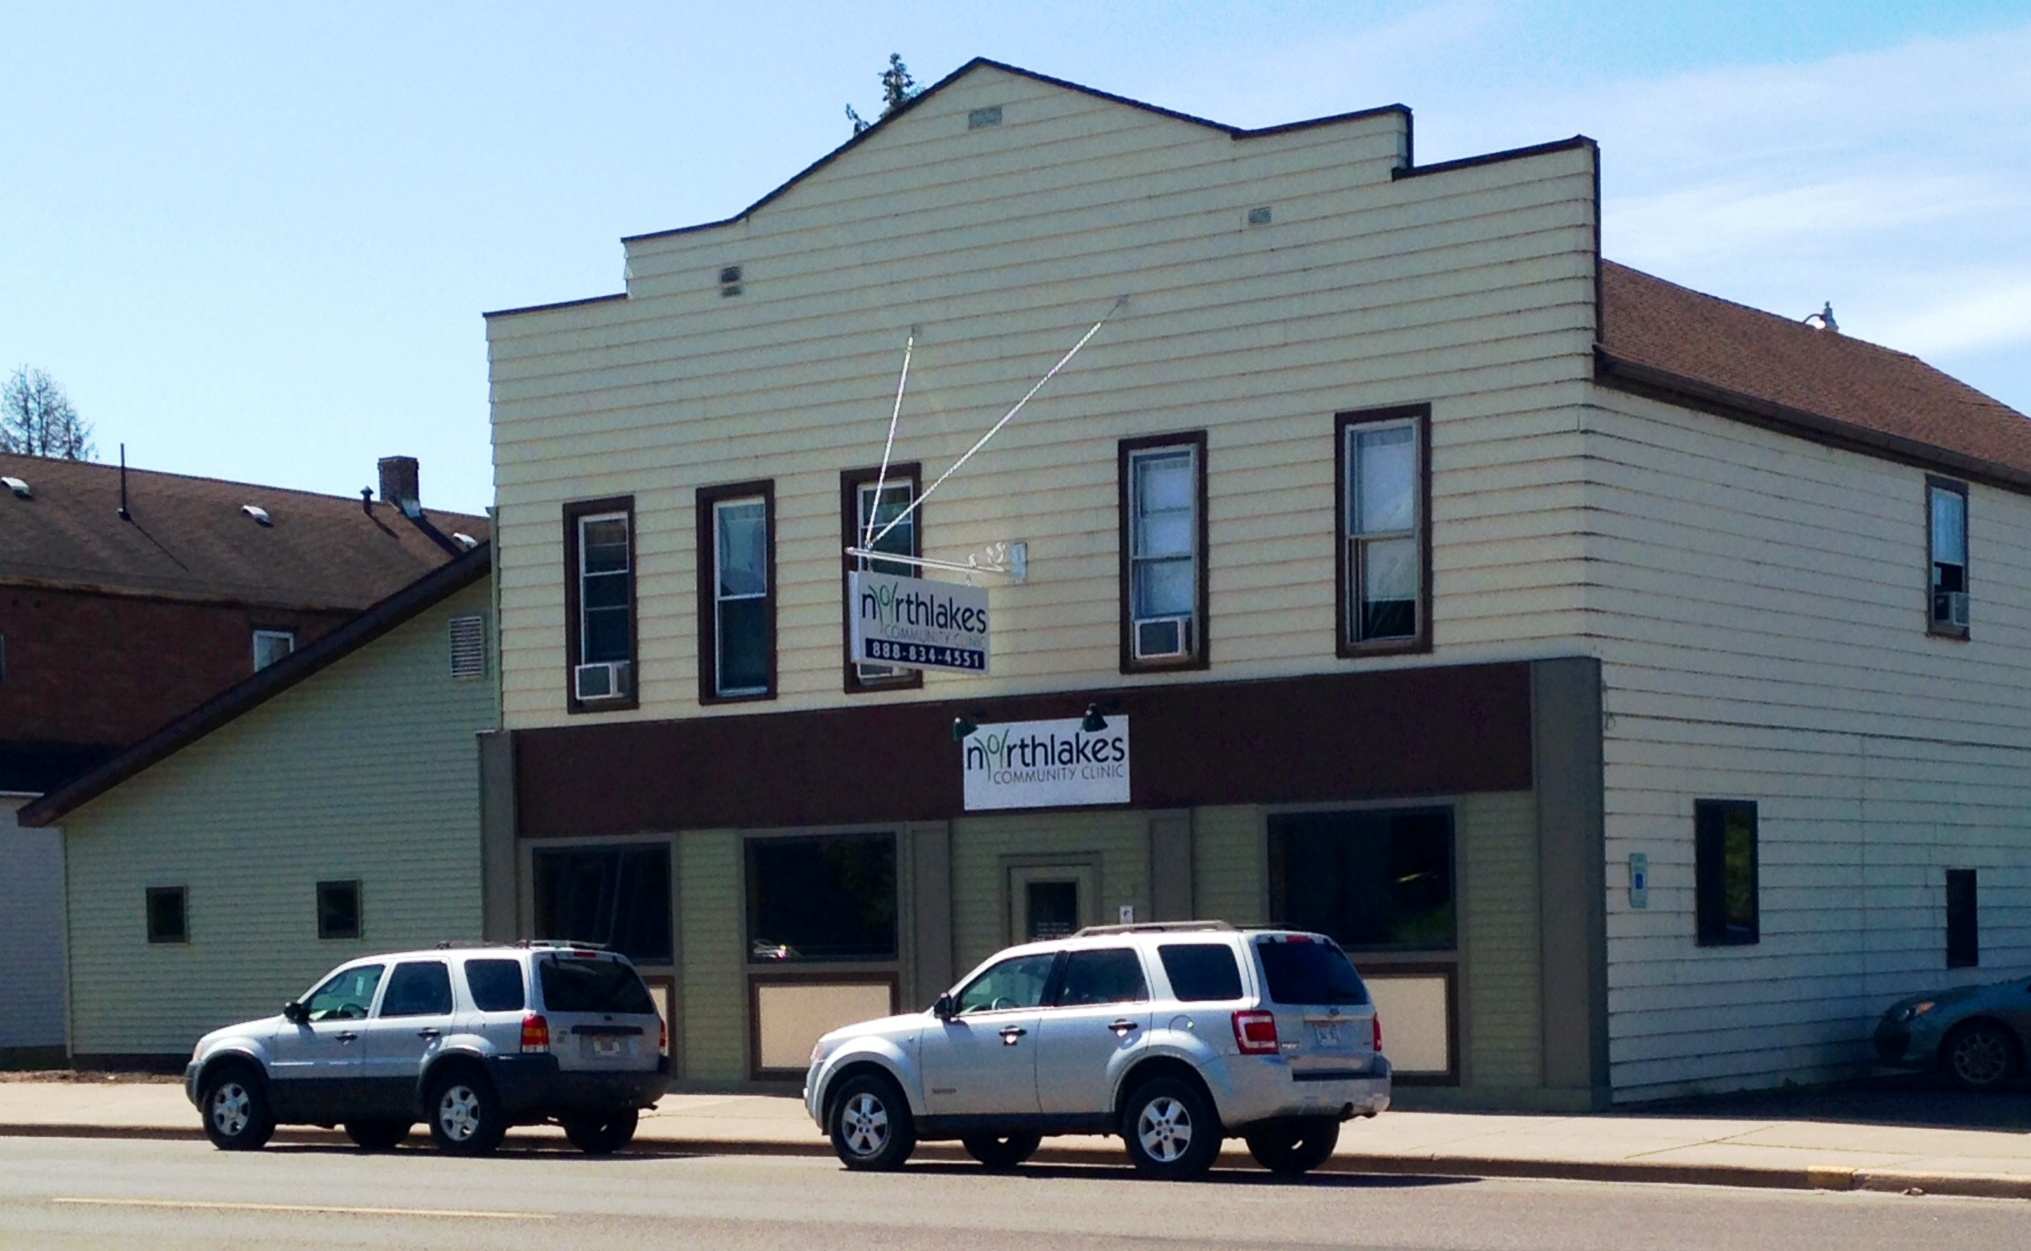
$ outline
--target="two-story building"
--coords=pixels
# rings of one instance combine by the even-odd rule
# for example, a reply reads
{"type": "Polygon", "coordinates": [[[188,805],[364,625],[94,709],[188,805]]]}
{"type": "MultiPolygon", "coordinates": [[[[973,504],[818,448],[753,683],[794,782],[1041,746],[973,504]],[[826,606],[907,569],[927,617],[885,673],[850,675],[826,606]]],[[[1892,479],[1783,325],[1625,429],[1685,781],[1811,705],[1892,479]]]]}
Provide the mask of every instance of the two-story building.
{"type": "Polygon", "coordinates": [[[1089,922],[1201,917],[1301,925],[1335,934],[1371,981],[1408,1101],[1561,1108],[1856,1072],[1875,1012],[1899,993],[2031,965],[2031,669],[2031,421],[1903,354],[1692,292],[1601,259],[1597,147],[1586,138],[1420,166],[1401,105],[1251,132],[1176,113],[977,60],[729,220],[627,239],[624,292],[490,315],[504,727],[482,750],[489,847],[515,860],[521,898],[492,930],[614,941],[669,989],[680,1077],[697,1085],[794,1078],[818,1029],[895,1006],[920,1007],[998,946],[1089,922]],[[986,601],[985,672],[959,650],[854,652],[854,577],[918,574],[927,600],[986,601]]]}

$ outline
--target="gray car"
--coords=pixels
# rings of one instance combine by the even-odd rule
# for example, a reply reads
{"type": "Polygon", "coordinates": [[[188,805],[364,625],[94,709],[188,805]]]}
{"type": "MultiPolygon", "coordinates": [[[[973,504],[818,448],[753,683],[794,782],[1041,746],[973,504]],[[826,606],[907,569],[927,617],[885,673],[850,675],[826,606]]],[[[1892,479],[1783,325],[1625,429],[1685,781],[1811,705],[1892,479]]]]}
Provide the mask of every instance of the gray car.
{"type": "Polygon", "coordinates": [[[1325,935],[1278,929],[1238,930],[1220,922],[1091,927],[1069,938],[1013,947],[993,956],[925,1011],[872,1021],[827,1033],[814,1047],[805,1092],[806,1107],[850,1169],[899,1168],[920,1139],[955,1139],[991,1169],[1018,1166],[1049,1133],[1118,1133],[1138,1171],[1157,1178],[1190,1178],[1209,1169],[1226,1135],[1239,1134],[1260,1163],[1281,1174],[1302,1174],[1330,1157],[1345,1119],[1376,1115],[1390,1104],[1391,1074],[1372,1000],[1345,953],[1325,935]]]}
{"type": "Polygon", "coordinates": [[[1908,997],[1892,1006],[1880,1019],[1874,1039],[1879,1060],[1898,1067],[1940,1070],[1964,1089],[1983,1090],[2000,1088],[2022,1072],[2031,1037],[2031,981],[2020,979],[1908,997]]]}

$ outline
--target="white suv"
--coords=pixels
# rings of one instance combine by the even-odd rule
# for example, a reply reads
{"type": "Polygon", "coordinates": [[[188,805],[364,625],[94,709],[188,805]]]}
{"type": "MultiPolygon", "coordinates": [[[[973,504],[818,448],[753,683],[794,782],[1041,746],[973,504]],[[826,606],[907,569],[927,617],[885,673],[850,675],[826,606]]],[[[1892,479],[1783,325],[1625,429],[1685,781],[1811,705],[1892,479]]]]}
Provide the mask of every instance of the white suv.
{"type": "Polygon", "coordinates": [[[201,1112],[206,1133],[222,1149],[259,1149],[281,1122],[339,1125],[362,1148],[385,1151],[403,1139],[417,1120],[427,1121],[434,1141],[446,1151],[477,1155],[496,1148],[509,1125],[558,1121],[574,1144],[589,1153],[608,1154],[632,1140],[640,1109],[652,1107],[669,1086],[668,1036],[650,993],[626,957],[584,945],[524,942],[509,946],[442,947],[367,957],[344,964],[277,1016],[226,1027],[202,1037],[185,1072],[186,1093],[201,1112]]]}
{"type": "Polygon", "coordinates": [[[1029,1157],[1045,1133],[1118,1133],[1139,1171],[1156,1177],[1195,1178],[1211,1166],[1226,1134],[1241,1134],[1259,1163],[1284,1175],[1304,1174],[1331,1156],[1342,1120],[1378,1114],[1389,1105],[1391,1080],[1375,1009],[1356,970],[1338,946],[1324,935],[1279,929],[1237,930],[1221,921],[1089,927],[1068,939],[1019,945],[993,956],[925,1012],[862,1023],[825,1034],[813,1049],[805,1093],[806,1107],[850,1169],[893,1169],[903,1164],[919,1139],[956,1139],[989,1168],[1011,1168],[1029,1157]]]}

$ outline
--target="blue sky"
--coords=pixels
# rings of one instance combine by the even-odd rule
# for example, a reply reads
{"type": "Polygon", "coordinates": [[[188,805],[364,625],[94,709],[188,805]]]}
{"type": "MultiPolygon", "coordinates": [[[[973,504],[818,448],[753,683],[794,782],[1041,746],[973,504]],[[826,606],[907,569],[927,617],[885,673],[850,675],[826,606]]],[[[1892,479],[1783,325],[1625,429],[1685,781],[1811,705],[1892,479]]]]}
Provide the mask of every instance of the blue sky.
{"type": "Polygon", "coordinates": [[[476,511],[491,499],[483,310],[611,292],[621,288],[621,236],[730,215],[848,137],[843,105],[877,111],[876,75],[894,50],[928,83],[978,54],[1235,125],[1260,126],[1398,101],[1414,108],[1421,163],[1586,133],[1603,143],[1606,254],[1723,297],[1802,317],[1830,299],[1845,332],[1918,354],[2022,410],[2031,411],[2031,8],[2031,3],[1586,2],[1280,3],[768,4],[111,5],[21,1],[1,8],[0,369],[36,364],[64,383],[110,459],[123,439],[134,465],[340,493],[371,483],[379,455],[417,454],[429,503],[476,511]]]}

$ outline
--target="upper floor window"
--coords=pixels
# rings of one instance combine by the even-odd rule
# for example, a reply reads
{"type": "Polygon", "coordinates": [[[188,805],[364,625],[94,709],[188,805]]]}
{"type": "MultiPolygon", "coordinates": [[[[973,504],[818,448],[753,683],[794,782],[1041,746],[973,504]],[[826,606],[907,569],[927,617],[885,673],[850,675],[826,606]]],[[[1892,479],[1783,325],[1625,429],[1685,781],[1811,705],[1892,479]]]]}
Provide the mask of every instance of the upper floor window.
{"type": "Polygon", "coordinates": [[[1119,448],[1122,573],[1122,671],[1174,667],[1204,667],[1207,661],[1206,621],[1208,614],[1205,568],[1205,434],[1201,433],[1123,440],[1119,448]]]}
{"type": "Polygon", "coordinates": [[[263,669],[291,654],[296,647],[296,632],[289,630],[255,629],[252,634],[253,656],[253,666],[256,671],[263,669]]]}
{"type": "Polygon", "coordinates": [[[1340,548],[1338,575],[1341,628],[1339,650],[1343,656],[1430,648],[1429,606],[1428,451],[1429,408],[1419,406],[1341,414],[1339,418],[1340,548]]]}
{"type": "Polygon", "coordinates": [[[773,697],[775,677],[772,514],[772,483],[760,482],[701,489],[698,493],[700,560],[700,698],[704,702],[773,697]]]}
{"type": "MultiPolygon", "coordinates": [[[[878,469],[850,470],[842,473],[842,527],[845,546],[915,557],[921,556],[921,511],[908,512],[919,490],[919,464],[890,465],[885,476],[878,469]]],[[[922,686],[923,671],[883,665],[859,664],[847,660],[844,688],[848,693],[878,689],[906,689],[922,686]]],[[[846,557],[846,571],[861,570],[903,577],[918,577],[918,567],[906,563],[865,557],[846,557]]],[[[842,614],[843,629],[850,634],[851,612],[842,614]]],[[[850,649],[850,638],[842,641],[850,649]]]]}
{"type": "Polygon", "coordinates": [[[573,712],[635,705],[636,602],[631,497],[567,504],[564,515],[566,576],[568,707],[573,712]]]}
{"type": "Polygon", "coordinates": [[[1965,483],[1934,477],[1928,479],[1930,590],[1930,631],[1957,637],[1967,637],[1970,621],[1968,553],[1968,491],[1965,483]]]}

